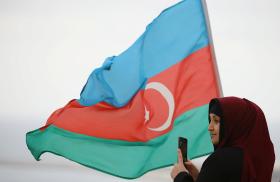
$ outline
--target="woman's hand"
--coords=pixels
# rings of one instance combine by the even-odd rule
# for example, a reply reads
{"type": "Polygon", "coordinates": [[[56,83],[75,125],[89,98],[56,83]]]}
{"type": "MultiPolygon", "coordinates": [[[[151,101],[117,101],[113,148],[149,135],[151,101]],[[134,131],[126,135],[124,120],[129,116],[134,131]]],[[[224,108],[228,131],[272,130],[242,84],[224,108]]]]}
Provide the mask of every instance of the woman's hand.
{"type": "Polygon", "coordinates": [[[182,150],[178,149],[178,163],[174,164],[174,165],[173,169],[172,167],[171,176],[173,180],[180,172],[185,172],[183,171],[187,172],[187,171],[184,165],[182,156],[181,151],[182,150]]]}
{"type": "Polygon", "coordinates": [[[178,149],[178,163],[174,165],[173,170],[172,168],[171,175],[172,179],[174,179],[180,172],[184,172],[185,170],[185,172],[189,171],[189,173],[192,177],[195,182],[198,176],[199,172],[195,165],[194,165],[189,159],[187,163],[186,161],[184,166],[184,164],[182,154],[180,149],[178,149]]]}
{"type": "Polygon", "coordinates": [[[189,173],[192,177],[195,182],[198,176],[199,172],[199,171],[195,165],[189,160],[186,162],[185,161],[185,165],[187,169],[189,172],[189,173]]]}

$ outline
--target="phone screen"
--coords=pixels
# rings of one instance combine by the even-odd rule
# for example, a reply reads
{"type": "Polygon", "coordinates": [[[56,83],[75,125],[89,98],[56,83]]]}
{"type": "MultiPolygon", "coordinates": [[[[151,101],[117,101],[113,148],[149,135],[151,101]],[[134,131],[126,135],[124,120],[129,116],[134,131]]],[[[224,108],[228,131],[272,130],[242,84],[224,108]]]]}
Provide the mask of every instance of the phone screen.
{"type": "Polygon", "coordinates": [[[183,161],[186,162],[187,160],[187,139],[182,137],[179,137],[178,142],[178,147],[181,151],[183,157],[183,161]]]}

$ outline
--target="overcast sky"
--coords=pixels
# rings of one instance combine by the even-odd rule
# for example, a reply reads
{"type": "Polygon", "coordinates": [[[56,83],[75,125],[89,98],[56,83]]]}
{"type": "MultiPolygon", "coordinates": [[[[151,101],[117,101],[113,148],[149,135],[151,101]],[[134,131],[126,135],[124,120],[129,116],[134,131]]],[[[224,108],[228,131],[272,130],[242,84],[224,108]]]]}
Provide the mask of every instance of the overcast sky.
{"type": "MultiPolygon", "coordinates": [[[[78,98],[80,91],[91,71],[101,65],[106,57],[119,54],[126,49],[144,32],[146,25],[152,21],[162,10],[178,2],[174,0],[132,1],[126,0],[112,1],[108,0],[98,1],[82,1],[64,0],[40,1],[30,0],[25,1],[15,0],[4,1],[0,0],[0,9],[1,32],[0,50],[1,98],[2,102],[1,111],[1,117],[9,118],[18,116],[32,118],[43,122],[54,109],[63,105],[72,98],[78,98]],[[13,115],[16,110],[17,116],[13,115]]],[[[276,0],[263,1],[257,0],[241,0],[229,1],[208,0],[208,7],[215,49],[224,95],[234,95],[251,99],[261,106],[271,122],[277,122],[279,115],[277,110],[280,99],[278,95],[280,91],[279,78],[279,49],[280,33],[279,12],[280,2],[276,0]]]]}
{"type": "MultiPolygon", "coordinates": [[[[177,2],[176,0],[91,0],[7,0],[0,0],[0,98],[2,103],[0,107],[0,126],[6,126],[0,128],[1,136],[12,136],[13,127],[21,127],[25,125],[24,130],[17,130],[18,146],[24,146],[26,130],[32,130],[43,125],[50,114],[56,109],[63,106],[71,99],[78,98],[81,90],[92,70],[100,66],[107,56],[117,55],[126,49],[144,32],[145,28],[161,11],[177,2]]],[[[232,95],[247,98],[257,103],[265,112],[275,145],[279,153],[279,137],[277,133],[280,128],[279,122],[280,84],[280,45],[280,20],[280,0],[237,0],[231,1],[207,0],[208,9],[217,61],[224,95],[228,96],[232,95]]],[[[27,150],[22,154],[11,154],[10,150],[23,150],[16,147],[5,147],[4,152],[0,157],[0,161],[13,159],[34,160],[25,155],[30,155],[27,150]],[[19,159],[15,156],[23,156],[19,159]]]]}

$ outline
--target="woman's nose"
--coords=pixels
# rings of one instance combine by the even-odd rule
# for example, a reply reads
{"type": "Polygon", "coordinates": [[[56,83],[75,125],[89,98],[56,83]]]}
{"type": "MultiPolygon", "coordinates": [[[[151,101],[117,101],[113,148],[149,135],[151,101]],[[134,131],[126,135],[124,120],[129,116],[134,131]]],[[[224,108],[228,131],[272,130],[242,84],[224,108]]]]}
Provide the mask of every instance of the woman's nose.
{"type": "Polygon", "coordinates": [[[209,131],[213,130],[213,128],[212,121],[209,123],[208,130],[209,131]]]}

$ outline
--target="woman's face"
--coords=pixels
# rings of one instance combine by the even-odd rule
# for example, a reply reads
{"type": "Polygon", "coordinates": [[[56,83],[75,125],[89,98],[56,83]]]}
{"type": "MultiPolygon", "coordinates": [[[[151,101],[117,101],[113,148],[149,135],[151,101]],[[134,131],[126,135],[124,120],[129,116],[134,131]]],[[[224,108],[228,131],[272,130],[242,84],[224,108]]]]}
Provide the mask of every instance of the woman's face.
{"type": "Polygon", "coordinates": [[[219,143],[220,126],[220,117],[212,113],[209,114],[210,120],[210,121],[209,125],[208,130],[210,133],[211,139],[213,144],[216,145],[219,143]]]}

